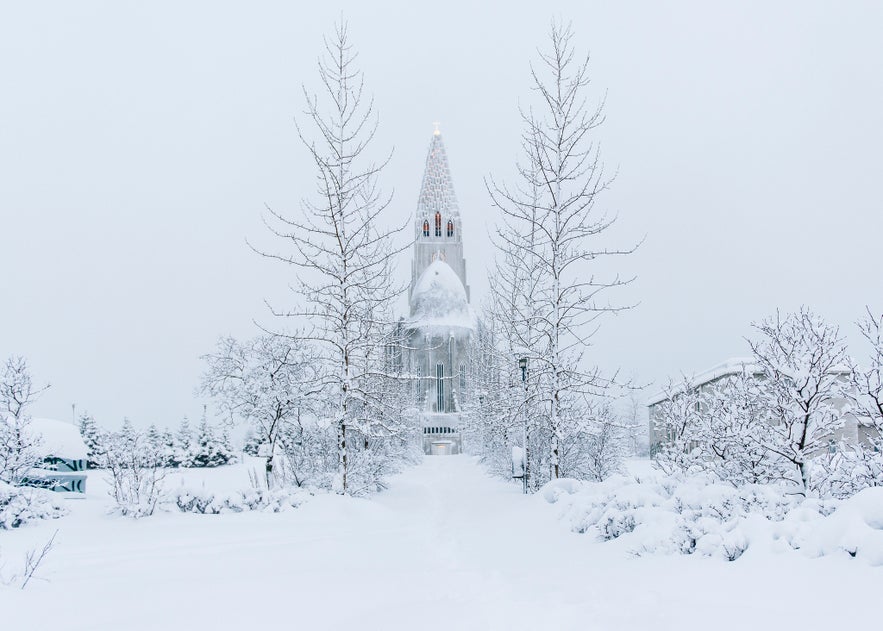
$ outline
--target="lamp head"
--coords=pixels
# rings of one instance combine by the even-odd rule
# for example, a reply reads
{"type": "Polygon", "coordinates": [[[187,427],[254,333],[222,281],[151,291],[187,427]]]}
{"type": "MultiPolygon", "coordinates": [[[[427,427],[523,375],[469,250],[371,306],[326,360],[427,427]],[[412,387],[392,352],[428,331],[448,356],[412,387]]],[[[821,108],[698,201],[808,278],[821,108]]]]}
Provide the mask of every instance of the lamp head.
{"type": "Polygon", "coordinates": [[[522,382],[526,382],[526,375],[527,371],[528,361],[527,357],[523,356],[518,359],[518,365],[521,371],[522,382]]]}

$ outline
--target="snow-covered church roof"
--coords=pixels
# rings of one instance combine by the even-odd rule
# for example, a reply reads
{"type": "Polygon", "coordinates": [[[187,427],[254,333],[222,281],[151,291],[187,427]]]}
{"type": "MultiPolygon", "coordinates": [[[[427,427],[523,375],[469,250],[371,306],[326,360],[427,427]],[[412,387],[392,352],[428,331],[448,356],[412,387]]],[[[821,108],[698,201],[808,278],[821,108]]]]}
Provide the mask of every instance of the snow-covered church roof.
{"type": "Polygon", "coordinates": [[[455,271],[443,260],[436,258],[423,272],[415,284],[411,297],[411,316],[408,322],[413,327],[442,326],[470,329],[475,329],[475,316],[468,302],[467,294],[462,282],[455,271]]]}

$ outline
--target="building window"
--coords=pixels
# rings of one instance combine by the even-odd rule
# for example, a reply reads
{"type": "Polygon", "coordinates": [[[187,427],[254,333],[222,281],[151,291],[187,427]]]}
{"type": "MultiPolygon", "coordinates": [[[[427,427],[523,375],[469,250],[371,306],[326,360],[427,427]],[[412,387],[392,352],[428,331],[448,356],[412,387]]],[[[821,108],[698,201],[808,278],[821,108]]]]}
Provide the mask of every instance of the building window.
{"type": "Polygon", "coordinates": [[[454,225],[452,221],[453,220],[448,220],[446,228],[446,231],[447,237],[452,237],[454,233],[454,225]]]}
{"type": "Polygon", "coordinates": [[[424,237],[428,237],[430,233],[430,229],[428,220],[424,220],[423,225],[423,235],[424,237]]]}
{"type": "Polygon", "coordinates": [[[415,396],[420,399],[422,392],[422,367],[417,365],[416,369],[415,392],[415,396]]]}
{"type": "Polygon", "coordinates": [[[437,389],[437,412],[444,412],[444,367],[443,363],[438,363],[436,367],[437,389]]]}
{"type": "Polygon", "coordinates": [[[436,212],[435,217],[435,236],[440,238],[441,234],[442,218],[440,212],[436,212]]]}

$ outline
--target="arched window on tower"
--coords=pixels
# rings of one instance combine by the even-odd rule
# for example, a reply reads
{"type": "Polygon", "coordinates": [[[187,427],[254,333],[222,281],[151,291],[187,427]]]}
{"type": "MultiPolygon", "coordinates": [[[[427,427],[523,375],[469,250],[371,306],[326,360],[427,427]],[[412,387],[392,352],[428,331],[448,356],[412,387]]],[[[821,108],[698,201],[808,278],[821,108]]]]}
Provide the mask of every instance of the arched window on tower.
{"type": "Polygon", "coordinates": [[[453,221],[449,219],[447,223],[446,230],[447,237],[452,237],[454,233],[454,226],[453,221]]]}
{"type": "Polygon", "coordinates": [[[435,217],[435,237],[441,237],[441,233],[442,219],[440,212],[436,212],[435,217]]]}
{"type": "Polygon", "coordinates": [[[424,237],[428,237],[430,233],[430,228],[428,220],[424,220],[423,225],[423,235],[424,237]]]}

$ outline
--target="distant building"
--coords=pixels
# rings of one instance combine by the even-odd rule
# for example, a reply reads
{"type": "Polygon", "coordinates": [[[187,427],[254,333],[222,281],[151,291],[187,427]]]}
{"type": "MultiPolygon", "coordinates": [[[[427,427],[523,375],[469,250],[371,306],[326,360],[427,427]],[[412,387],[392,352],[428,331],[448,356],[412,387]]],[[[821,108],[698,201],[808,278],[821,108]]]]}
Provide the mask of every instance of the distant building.
{"type": "Polygon", "coordinates": [[[77,427],[71,423],[50,419],[34,418],[28,422],[28,433],[40,439],[35,450],[42,459],[39,466],[28,474],[27,483],[36,486],[40,486],[57,492],[86,493],[86,471],[87,449],[77,427]]]}
{"type": "MultiPolygon", "coordinates": [[[[755,362],[753,358],[731,358],[692,378],[689,382],[692,388],[701,392],[711,390],[724,379],[742,374],[743,370],[756,378],[762,378],[763,373],[761,369],[755,362]]],[[[649,421],[649,438],[650,454],[654,455],[667,438],[656,427],[656,422],[662,419],[662,404],[669,400],[669,393],[659,392],[647,401],[649,421]]],[[[852,414],[846,414],[844,425],[832,438],[833,443],[842,440],[848,443],[856,444],[860,441],[867,441],[874,429],[863,426],[852,414]]],[[[838,402],[841,409],[847,406],[848,402],[844,400],[838,402]]],[[[844,370],[842,374],[843,379],[847,379],[848,371],[844,370]]],[[[672,393],[675,397],[681,391],[677,390],[672,393]]]]}
{"type": "Polygon", "coordinates": [[[461,418],[467,389],[469,348],[475,338],[478,322],[470,305],[463,246],[463,229],[441,133],[436,129],[431,142],[416,211],[414,256],[409,294],[409,317],[400,319],[398,331],[403,348],[396,359],[400,371],[412,378],[414,403],[420,414],[425,454],[442,455],[458,454],[462,451],[461,418]]]}

